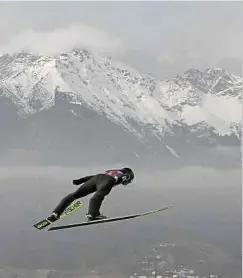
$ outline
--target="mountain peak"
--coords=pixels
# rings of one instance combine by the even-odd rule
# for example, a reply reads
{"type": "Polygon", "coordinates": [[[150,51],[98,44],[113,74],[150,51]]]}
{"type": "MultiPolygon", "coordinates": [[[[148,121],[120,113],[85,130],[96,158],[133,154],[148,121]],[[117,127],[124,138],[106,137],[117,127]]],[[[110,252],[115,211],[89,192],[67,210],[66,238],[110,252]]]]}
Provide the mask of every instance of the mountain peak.
{"type": "Polygon", "coordinates": [[[0,57],[1,74],[0,89],[0,94],[12,100],[19,108],[22,114],[31,115],[50,108],[55,105],[56,95],[62,93],[67,95],[70,102],[78,105],[85,106],[99,114],[105,115],[110,120],[134,132],[134,124],[142,126],[152,126],[152,132],[163,137],[167,132],[172,130],[175,126],[186,125],[189,130],[197,124],[200,130],[205,126],[212,129],[215,134],[228,135],[237,133],[235,125],[239,126],[241,122],[241,108],[240,95],[242,83],[241,78],[235,76],[222,69],[214,68],[202,72],[197,69],[190,69],[182,76],[178,76],[170,80],[160,81],[150,76],[143,76],[132,68],[120,62],[101,55],[91,53],[85,49],[77,49],[54,56],[38,56],[24,52],[4,55],[0,57]]]}

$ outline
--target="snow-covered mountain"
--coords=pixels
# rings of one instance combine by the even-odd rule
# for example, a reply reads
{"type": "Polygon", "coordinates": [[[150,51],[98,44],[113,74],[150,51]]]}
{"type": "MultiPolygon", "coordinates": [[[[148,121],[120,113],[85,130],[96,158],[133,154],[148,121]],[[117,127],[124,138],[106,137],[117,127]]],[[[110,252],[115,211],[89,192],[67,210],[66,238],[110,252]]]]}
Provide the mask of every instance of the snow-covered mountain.
{"type": "MultiPolygon", "coordinates": [[[[173,156],[179,158],[178,145],[194,142],[200,142],[217,145],[240,145],[242,110],[241,97],[242,79],[222,69],[208,69],[204,73],[192,68],[182,76],[178,76],[170,80],[158,80],[152,76],[144,76],[128,66],[109,57],[105,57],[83,50],[76,49],[70,52],[54,56],[38,56],[28,53],[3,54],[0,58],[0,103],[4,101],[4,105],[0,106],[1,112],[6,110],[6,103],[11,102],[17,109],[18,116],[27,119],[47,114],[61,103],[66,105],[68,111],[83,124],[90,118],[97,118],[101,117],[114,126],[126,131],[148,145],[160,144],[173,156]]],[[[98,128],[99,122],[92,121],[92,128],[98,128]]]]}

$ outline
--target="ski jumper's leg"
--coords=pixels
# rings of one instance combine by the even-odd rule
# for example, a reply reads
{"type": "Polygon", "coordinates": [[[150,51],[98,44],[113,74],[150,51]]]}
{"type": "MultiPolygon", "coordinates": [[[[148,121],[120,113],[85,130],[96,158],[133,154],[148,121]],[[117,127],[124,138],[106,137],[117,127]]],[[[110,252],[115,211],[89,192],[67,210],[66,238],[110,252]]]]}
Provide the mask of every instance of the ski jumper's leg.
{"type": "Polygon", "coordinates": [[[96,191],[96,176],[95,176],[83,184],[74,192],[69,194],[64,197],[53,211],[53,213],[56,213],[59,217],[67,207],[75,200],[86,196],[96,191]]]}
{"type": "Polygon", "coordinates": [[[115,182],[115,179],[112,177],[107,175],[101,174],[100,173],[97,177],[97,186],[96,184],[97,189],[96,193],[94,195],[90,200],[89,205],[88,214],[92,215],[94,217],[100,215],[100,210],[99,212],[102,203],[105,197],[105,196],[109,194],[115,182]]]}

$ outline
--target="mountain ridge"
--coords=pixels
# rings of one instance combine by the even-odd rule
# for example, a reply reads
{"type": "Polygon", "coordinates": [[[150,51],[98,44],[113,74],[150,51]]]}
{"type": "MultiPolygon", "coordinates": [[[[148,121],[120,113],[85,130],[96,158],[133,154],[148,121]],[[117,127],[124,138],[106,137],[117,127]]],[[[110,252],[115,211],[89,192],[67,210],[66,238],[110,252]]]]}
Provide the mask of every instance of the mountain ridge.
{"type": "MultiPolygon", "coordinates": [[[[0,65],[2,70],[0,76],[0,102],[2,112],[1,131],[7,126],[6,115],[12,115],[7,118],[25,119],[25,127],[27,122],[28,128],[33,134],[33,125],[40,129],[35,121],[39,118],[39,123],[45,121],[45,125],[49,125],[53,121],[49,117],[54,117],[53,127],[66,125],[71,135],[77,133],[79,128],[83,130],[79,136],[84,137],[84,130],[89,134],[93,133],[92,128],[97,131],[94,137],[105,137],[100,133],[107,133],[105,140],[109,148],[120,139],[115,136],[107,136],[114,130],[129,141],[129,145],[134,140],[133,146],[139,140],[142,145],[156,150],[161,148],[176,159],[180,157],[186,146],[187,152],[193,145],[196,149],[207,145],[207,148],[222,146],[240,146],[241,129],[241,95],[242,79],[229,73],[222,69],[214,68],[201,72],[196,69],[190,69],[180,76],[167,80],[158,80],[152,75],[143,76],[130,67],[109,57],[98,55],[85,50],[76,49],[72,51],[54,56],[37,56],[26,52],[11,54],[5,54],[0,57],[0,65]],[[67,119],[73,126],[73,130],[69,129],[67,119]],[[16,106],[18,111],[13,111],[16,106]],[[103,131],[99,126],[103,125],[103,131]]],[[[48,141],[48,134],[52,128],[43,127],[46,131],[39,131],[44,141],[48,141]]],[[[68,140],[70,145],[74,136],[70,135],[68,140]]],[[[62,131],[64,141],[67,132],[62,131]]],[[[50,145],[57,144],[55,140],[50,145]]],[[[7,143],[4,148],[10,148],[7,143]]],[[[93,143],[99,145],[95,139],[93,143]]],[[[23,139],[27,136],[23,134],[23,139]]]]}

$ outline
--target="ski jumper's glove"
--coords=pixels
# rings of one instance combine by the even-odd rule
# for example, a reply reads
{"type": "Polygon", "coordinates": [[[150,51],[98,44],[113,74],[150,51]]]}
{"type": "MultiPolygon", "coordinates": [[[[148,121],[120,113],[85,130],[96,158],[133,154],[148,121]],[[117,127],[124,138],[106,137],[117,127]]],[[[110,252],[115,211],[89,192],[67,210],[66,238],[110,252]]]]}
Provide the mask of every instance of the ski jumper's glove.
{"type": "Polygon", "coordinates": [[[79,183],[80,185],[79,180],[73,180],[73,184],[75,185],[79,185],[79,183]]]}

